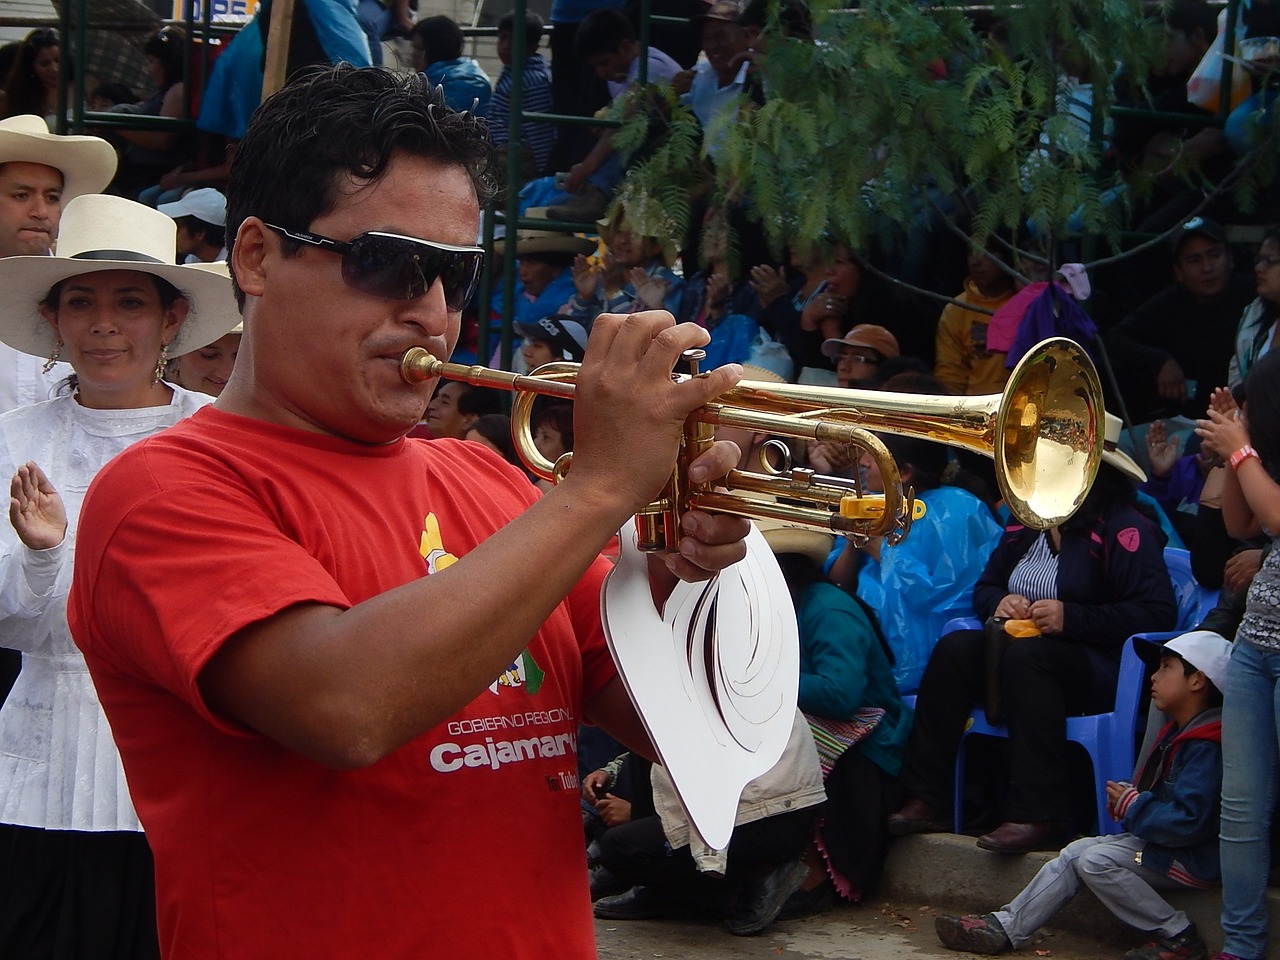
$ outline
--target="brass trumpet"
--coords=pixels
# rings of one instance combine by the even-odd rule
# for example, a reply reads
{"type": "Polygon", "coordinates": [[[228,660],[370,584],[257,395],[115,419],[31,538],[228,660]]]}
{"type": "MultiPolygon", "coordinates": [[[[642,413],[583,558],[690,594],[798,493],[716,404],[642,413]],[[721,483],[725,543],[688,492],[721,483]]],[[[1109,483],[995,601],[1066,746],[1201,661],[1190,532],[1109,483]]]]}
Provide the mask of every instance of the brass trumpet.
{"type": "MultiPolygon", "coordinates": [[[[864,539],[884,536],[891,544],[903,538],[922,511],[910,489],[904,491],[896,462],[873,431],[933,440],[994,457],[999,488],[1013,516],[1026,526],[1042,530],[1061,523],[1078,508],[1098,472],[1104,440],[1104,406],[1101,385],[1093,362],[1076,342],[1054,337],[1035,346],[1014,368],[1003,393],[974,397],[932,396],[744,380],[688,417],[674,474],[659,498],[636,517],[641,548],[656,552],[678,544],[680,516],[693,508],[785,523],[864,539]],[[882,496],[867,495],[858,479],[832,477],[792,466],[784,444],[775,444],[761,455],[761,473],[735,469],[715,485],[689,483],[686,468],[711,442],[717,423],[797,439],[827,441],[865,450],[876,459],[885,488],[882,496]]],[[[535,449],[529,423],[535,394],[573,399],[578,363],[548,363],[525,375],[441,361],[416,346],[403,355],[400,374],[411,384],[438,377],[516,391],[511,427],[518,452],[534,475],[550,480],[561,479],[572,461],[569,453],[552,464],[535,449]]],[[[694,377],[702,351],[687,352],[694,377]]]]}

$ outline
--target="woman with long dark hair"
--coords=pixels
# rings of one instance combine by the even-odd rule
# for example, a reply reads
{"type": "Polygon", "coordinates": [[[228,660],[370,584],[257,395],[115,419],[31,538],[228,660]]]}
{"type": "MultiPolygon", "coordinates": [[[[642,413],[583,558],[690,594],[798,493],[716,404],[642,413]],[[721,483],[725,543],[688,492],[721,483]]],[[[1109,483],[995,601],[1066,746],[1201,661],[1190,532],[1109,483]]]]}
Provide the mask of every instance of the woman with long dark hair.
{"type": "Polygon", "coordinates": [[[1229,365],[1228,386],[1233,388],[1243,382],[1258,359],[1276,346],[1277,321],[1280,317],[1280,227],[1270,229],[1265,235],[1254,262],[1254,269],[1257,297],[1245,310],[1238,327],[1235,352],[1229,365]]]}
{"type": "Polygon", "coordinates": [[[60,56],[59,36],[54,29],[35,29],[25,37],[19,46],[16,57],[4,81],[4,117],[31,114],[47,118],[56,113],[57,103],[60,56]]]}

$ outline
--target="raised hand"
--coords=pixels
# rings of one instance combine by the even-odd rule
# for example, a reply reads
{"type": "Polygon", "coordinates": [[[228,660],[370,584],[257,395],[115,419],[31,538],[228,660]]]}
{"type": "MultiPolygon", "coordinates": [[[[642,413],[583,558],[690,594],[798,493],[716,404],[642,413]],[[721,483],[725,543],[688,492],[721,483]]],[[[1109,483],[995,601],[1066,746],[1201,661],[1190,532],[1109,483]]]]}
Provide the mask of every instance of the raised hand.
{"type": "Polygon", "coordinates": [[[56,546],[64,540],[67,527],[67,518],[62,499],[56,489],[37,465],[30,461],[18,468],[11,482],[10,520],[21,541],[30,549],[41,550],[56,546]]]}
{"type": "Polygon", "coordinates": [[[658,310],[662,308],[669,285],[668,281],[661,277],[648,274],[643,267],[633,267],[630,272],[628,278],[636,294],[636,298],[645,310],[658,310]]]}
{"type": "Polygon", "coordinates": [[[1166,477],[1170,474],[1177,459],[1179,451],[1179,442],[1169,440],[1165,421],[1157,420],[1149,426],[1146,437],[1147,451],[1152,474],[1156,477],[1166,477]]]}
{"type": "Polygon", "coordinates": [[[762,264],[751,267],[749,283],[763,307],[767,307],[786,292],[785,277],[780,269],[767,265],[762,264]]]}
{"type": "Polygon", "coordinates": [[[574,259],[572,267],[572,275],[576,293],[580,300],[595,300],[598,296],[598,287],[601,271],[588,257],[582,254],[577,254],[574,259]]]}

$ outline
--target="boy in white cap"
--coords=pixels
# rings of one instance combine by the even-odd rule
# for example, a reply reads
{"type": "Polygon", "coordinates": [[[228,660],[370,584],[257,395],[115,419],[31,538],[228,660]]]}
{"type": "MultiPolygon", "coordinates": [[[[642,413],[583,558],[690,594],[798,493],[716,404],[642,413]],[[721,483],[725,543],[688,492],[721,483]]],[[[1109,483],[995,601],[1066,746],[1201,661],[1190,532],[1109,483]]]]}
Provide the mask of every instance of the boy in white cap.
{"type": "Polygon", "coordinates": [[[176,221],[178,230],[177,248],[180,262],[186,264],[226,261],[228,253],[225,244],[226,198],[215,188],[205,187],[190,191],[175,202],[159,205],[158,210],[176,221]]]}
{"type": "Polygon", "coordinates": [[[1154,935],[1152,941],[1125,954],[1126,960],[1204,960],[1208,950],[1187,914],[1170,906],[1158,890],[1203,889],[1220,883],[1218,851],[1219,801],[1222,771],[1221,740],[1221,690],[1232,645],[1218,634],[1194,630],[1162,644],[1138,639],[1138,653],[1156,668],[1151,683],[1152,702],[1170,718],[1150,749],[1138,760],[1133,783],[1108,781],[1111,815],[1127,829],[1123,834],[1076,839],[1042,869],[1012,902],[987,916],[940,916],[934,921],[939,938],[947,948],[994,955],[1025,947],[1033,934],[1073,897],[1083,883],[1123,922],[1154,935]]]}

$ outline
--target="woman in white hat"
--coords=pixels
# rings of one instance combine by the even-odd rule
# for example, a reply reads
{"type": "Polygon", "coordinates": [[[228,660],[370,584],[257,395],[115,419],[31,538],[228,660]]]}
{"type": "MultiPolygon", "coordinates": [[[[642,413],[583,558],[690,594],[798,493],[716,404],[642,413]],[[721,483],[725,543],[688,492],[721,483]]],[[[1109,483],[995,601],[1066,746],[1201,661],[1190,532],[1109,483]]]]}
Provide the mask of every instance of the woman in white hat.
{"type": "Polygon", "coordinates": [[[170,217],[118,197],[90,195],[75,198],[64,210],[58,257],[13,257],[0,260],[0,338],[22,352],[69,362],[75,374],[62,396],[0,414],[0,476],[11,476],[10,524],[0,525],[0,645],[22,651],[22,671],[0,714],[0,845],[8,859],[0,877],[0,957],[157,957],[151,855],[129,798],[122,768],[85,665],[69,634],[66,612],[76,525],[84,494],[98,470],[125,447],[174,423],[210,401],[161,380],[168,353],[184,353],[226,334],[239,320],[228,279],[210,271],[174,265],[177,232],[170,217]]]}

